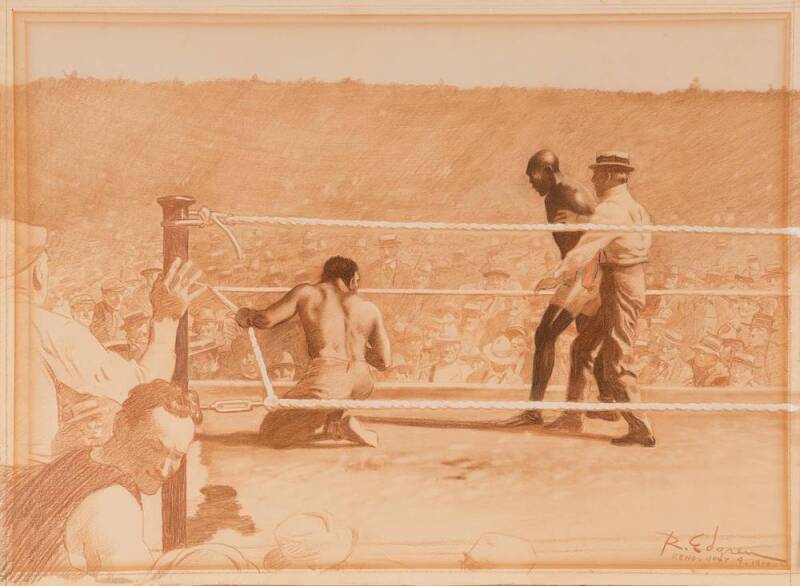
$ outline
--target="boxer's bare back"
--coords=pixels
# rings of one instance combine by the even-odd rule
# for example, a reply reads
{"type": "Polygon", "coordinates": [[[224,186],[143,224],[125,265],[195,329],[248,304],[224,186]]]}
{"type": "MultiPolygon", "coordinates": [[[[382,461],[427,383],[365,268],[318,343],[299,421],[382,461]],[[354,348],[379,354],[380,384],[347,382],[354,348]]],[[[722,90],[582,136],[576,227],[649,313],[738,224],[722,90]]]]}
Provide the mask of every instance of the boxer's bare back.
{"type": "Polygon", "coordinates": [[[315,284],[299,284],[277,302],[262,310],[249,310],[241,313],[240,324],[248,314],[249,323],[260,329],[273,327],[288,320],[297,315],[301,321],[305,335],[310,358],[336,358],[352,361],[365,361],[382,371],[390,365],[389,342],[380,311],[376,306],[356,293],[358,278],[358,273],[354,278],[355,283],[352,289],[345,288],[335,282],[323,282],[315,284]]]}

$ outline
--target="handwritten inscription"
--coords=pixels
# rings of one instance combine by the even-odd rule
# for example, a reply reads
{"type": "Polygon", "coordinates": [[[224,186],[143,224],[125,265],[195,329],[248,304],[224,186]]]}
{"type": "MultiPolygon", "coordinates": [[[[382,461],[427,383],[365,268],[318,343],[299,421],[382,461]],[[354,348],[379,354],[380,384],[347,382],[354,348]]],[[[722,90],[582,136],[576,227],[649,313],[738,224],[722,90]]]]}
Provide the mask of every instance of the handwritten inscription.
{"type": "Polygon", "coordinates": [[[723,543],[719,533],[719,526],[716,526],[712,533],[700,533],[684,536],[672,531],[657,534],[665,538],[661,545],[660,555],[676,561],[684,561],[702,563],[715,563],[744,565],[752,567],[773,567],[777,565],[786,563],[785,559],[770,556],[754,551],[748,547],[727,543],[723,543]]]}

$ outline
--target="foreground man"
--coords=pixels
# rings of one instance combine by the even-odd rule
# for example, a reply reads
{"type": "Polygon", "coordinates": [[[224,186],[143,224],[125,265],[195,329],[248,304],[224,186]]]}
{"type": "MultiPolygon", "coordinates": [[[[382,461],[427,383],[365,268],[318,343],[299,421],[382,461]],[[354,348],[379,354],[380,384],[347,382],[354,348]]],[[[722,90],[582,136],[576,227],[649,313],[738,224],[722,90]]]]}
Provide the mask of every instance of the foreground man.
{"type": "MultiPolygon", "coordinates": [[[[637,402],[640,397],[636,374],[630,369],[638,319],[645,302],[645,268],[651,244],[651,234],[643,232],[612,233],[595,231],[584,234],[558,267],[554,276],[558,279],[568,278],[582,267],[600,251],[602,276],[600,288],[601,309],[579,333],[571,348],[571,362],[567,393],[567,401],[581,401],[592,367],[594,350],[600,346],[594,365],[594,375],[601,389],[606,389],[617,403],[637,402]]],[[[634,170],[626,153],[611,152],[597,154],[592,180],[600,202],[590,219],[591,223],[617,225],[647,225],[651,223],[650,214],[631,196],[627,186],[630,173],[634,170]]],[[[620,411],[630,428],[627,435],[611,440],[614,445],[630,445],[655,446],[655,440],[647,416],[642,412],[620,411]]],[[[554,427],[576,431],[581,429],[581,413],[572,411],[562,415],[554,427]]]]}
{"type": "MultiPolygon", "coordinates": [[[[298,284],[280,300],[263,310],[241,308],[235,317],[241,327],[272,328],[298,315],[301,320],[311,361],[307,371],[295,387],[286,394],[285,398],[310,399],[363,399],[370,395],[374,384],[369,364],[380,370],[389,368],[391,360],[390,345],[380,309],[357,294],[360,278],[357,265],[352,259],[336,256],[326,260],[319,284],[298,284]]],[[[354,443],[376,447],[378,434],[364,428],[353,416],[345,416],[343,410],[307,410],[279,409],[267,414],[261,426],[261,437],[266,444],[276,448],[288,448],[326,439],[343,439],[354,443]]]]}
{"type": "Polygon", "coordinates": [[[203,293],[204,287],[194,285],[201,273],[192,270],[191,260],[183,264],[177,259],[165,274],[156,281],[150,294],[153,312],[150,322],[148,341],[139,360],[128,360],[105,348],[82,323],[45,309],[48,290],[47,230],[43,227],[0,218],[0,233],[14,235],[14,241],[0,243],[14,249],[14,264],[0,272],[0,286],[13,295],[16,315],[15,395],[14,464],[45,463],[75,448],[101,444],[110,436],[114,415],[132,387],[157,379],[171,379],[175,365],[175,341],[179,320],[193,300],[203,293]],[[93,413],[94,423],[86,418],[87,413],[93,413]]]}
{"type": "Polygon", "coordinates": [[[143,538],[143,517],[141,494],[154,495],[166,480],[177,470],[194,436],[195,424],[201,421],[197,398],[162,379],[134,387],[116,415],[111,439],[102,446],[77,450],[12,481],[6,494],[5,527],[10,546],[2,575],[9,580],[32,580],[52,572],[94,573],[116,570],[151,569],[154,560],[143,538]]]}

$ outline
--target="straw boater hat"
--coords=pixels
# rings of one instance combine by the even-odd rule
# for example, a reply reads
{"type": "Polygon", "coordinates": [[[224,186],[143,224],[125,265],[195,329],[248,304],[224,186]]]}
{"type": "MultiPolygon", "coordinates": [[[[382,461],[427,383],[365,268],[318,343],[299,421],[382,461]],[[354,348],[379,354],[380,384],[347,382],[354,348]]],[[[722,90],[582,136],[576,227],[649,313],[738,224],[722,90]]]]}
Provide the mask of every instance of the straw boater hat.
{"type": "Polygon", "coordinates": [[[335,567],[345,561],[351,554],[358,538],[356,532],[349,528],[339,525],[329,513],[304,513],[295,515],[280,523],[275,530],[276,546],[265,555],[264,562],[265,569],[297,568],[302,569],[323,569],[335,567]]]}
{"type": "Polygon", "coordinates": [[[722,343],[721,339],[714,335],[708,335],[703,337],[698,344],[694,345],[692,349],[699,352],[715,356],[719,358],[721,357],[722,343]]]}
{"type": "Polygon", "coordinates": [[[630,172],[634,171],[634,167],[630,163],[630,157],[628,153],[616,151],[597,152],[595,163],[589,166],[592,169],[603,167],[616,167],[623,168],[630,172]]]}
{"type": "Polygon", "coordinates": [[[394,234],[383,234],[379,236],[379,244],[382,246],[389,246],[397,244],[399,243],[397,236],[394,234]]]}
{"type": "Polygon", "coordinates": [[[484,346],[482,352],[484,357],[492,363],[502,365],[510,365],[516,363],[517,359],[512,353],[513,349],[510,340],[505,336],[498,336],[491,344],[484,346]]]}

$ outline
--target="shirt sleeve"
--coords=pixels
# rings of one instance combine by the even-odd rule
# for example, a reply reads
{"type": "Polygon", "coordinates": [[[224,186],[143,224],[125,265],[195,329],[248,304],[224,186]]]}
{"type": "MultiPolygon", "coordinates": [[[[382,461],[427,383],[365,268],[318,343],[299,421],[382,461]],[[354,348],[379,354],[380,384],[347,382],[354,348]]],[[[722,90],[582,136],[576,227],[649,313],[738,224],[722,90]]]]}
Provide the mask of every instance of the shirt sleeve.
{"type": "MultiPolygon", "coordinates": [[[[590,231],[583,234],[578,243],[566,256],[557,270],[557,274],[566,274],[577,271],[589,262],[595,254],[604,248],[617,237],[618,233],[590,231]]],[[[595,213],[589,218],[589,223],[600,224],[621,224],[626,223],[625,215],[621,214],[618,206],[608,202],[603,202],[597,206],[595,213]]]]}
{"type": "Polygon", "coordinates": [[[116,353],[105,349],[89,330],[77,322],[67,321],[63,323],[63,330],[58,337],[54,338],[47,361],[56,379],[78,392],[105,397],[121,403],[133,387],[148,381],[146,371],[136,362],[126,360],[116,353]]]}

